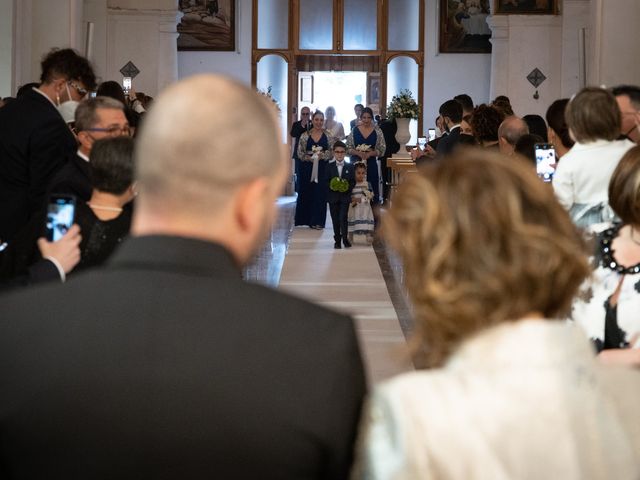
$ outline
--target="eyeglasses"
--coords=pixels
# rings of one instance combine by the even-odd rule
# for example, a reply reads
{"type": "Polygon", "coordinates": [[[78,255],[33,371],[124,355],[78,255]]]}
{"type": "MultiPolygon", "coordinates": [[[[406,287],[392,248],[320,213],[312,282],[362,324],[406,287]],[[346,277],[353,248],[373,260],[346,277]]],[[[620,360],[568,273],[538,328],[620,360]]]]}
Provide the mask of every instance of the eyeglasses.
{"type": "Polygon", "coordinates": [[[334,154],[346,154],[346,151],[344,150],[334,150],[334,154]]]}
{"type": "Polygon", "coordinates": [[[90,128],[86,129],[86,131],[106,133],[108,136],[130,136],[131,131],[129,126],[119,127],[121,126],[112,126],[107,128],[90,128]]]}
{"type": "Polygon", "coordinates": [[[76,83],[72,81],[67,81],[68,85],[72,87],[83,97],[87,95],[88,94],[88,90],[82,87],[76,83]]]}
{"type": "Polygon", "coordinates": [[[305,116],[309,116],[310,114],[310,112],[302,112],[301,115],[305,116]]]}

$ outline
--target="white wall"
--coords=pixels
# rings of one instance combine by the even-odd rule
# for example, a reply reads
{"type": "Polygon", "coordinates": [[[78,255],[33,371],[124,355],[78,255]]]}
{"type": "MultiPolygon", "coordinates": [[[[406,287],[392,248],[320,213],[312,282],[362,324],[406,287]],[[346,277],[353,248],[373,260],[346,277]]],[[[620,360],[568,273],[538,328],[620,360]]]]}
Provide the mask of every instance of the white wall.
{"type": "Polygon", "coordinates": [[[471,96],[475,104],[485,103],[490,100],[489,93],[491,66],[491,54],[438,54],[438,39],[439,25],[437,0],[426,0],[425,37],[424,99],[423,106],[424,130],[435,127],[434,122],[441,104],[459,94],[466,93],[471,96]]]}
{"type": "Polygon", "coordinates": [[[14,0],[0,0],[0,12],[3,12],[0,16],[0,97],[5,97],[15,95],[15,87],[13,84],[13,68],[14,64],[13,57],[14,40],[13,42],[14,28],[14,0]]]}
{"type": "Polygon", "coordinates": [[[199,73],[216,73],[229,76],[249,85],[251,84],[252,12],[252,0],[238,0],[236,8],[236,52],[186,51],[178,52],[178,73],[180,79],[199,73]]]}
{"type": "Polygon", "coordinates": [[[611,1],[599,0],[592,0],[591,4],[594,35],[591,46],[593,50],[591,68],[589,74],[590,84],[604,84],[610,86],[626,83],[631,84],[640,84],[640,63],[637,55],[640,42],[640,0],[615,0],[615,7],[611,1]]]}

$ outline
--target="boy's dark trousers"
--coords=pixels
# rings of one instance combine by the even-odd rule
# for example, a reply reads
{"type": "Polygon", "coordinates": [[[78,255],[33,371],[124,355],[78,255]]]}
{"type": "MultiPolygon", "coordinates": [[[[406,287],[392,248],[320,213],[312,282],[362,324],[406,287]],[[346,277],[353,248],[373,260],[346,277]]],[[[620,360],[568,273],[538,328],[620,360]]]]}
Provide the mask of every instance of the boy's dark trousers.
{"type": "Polygon", "coordinates": [[[341,241],[347,246],[350,246],[348,239],[348,222],[347,218],[349,205],[351,201],[351,192],[355,182],[354,177],[354,168],[352,164],[345,163],[342,169],[342,175],[340,175],[335,161],[329,163],[327,170],[327,179],[330,183],[331,179],[339,176],[349,182],[349,190],[345,192],[332,191],[329,187],[328,190],[327,199],[332,220],[334,232],[334,240],[338,249],[341,241]]]}
{"type": "Polygon", "coordinates": [[[329,208],[334,231],[334,241],[337,243],[347,241],[348,225],[348,210],[351,197],[350,193],[341,193],[340,197],[337,201],[329,202],[329,208]]]}

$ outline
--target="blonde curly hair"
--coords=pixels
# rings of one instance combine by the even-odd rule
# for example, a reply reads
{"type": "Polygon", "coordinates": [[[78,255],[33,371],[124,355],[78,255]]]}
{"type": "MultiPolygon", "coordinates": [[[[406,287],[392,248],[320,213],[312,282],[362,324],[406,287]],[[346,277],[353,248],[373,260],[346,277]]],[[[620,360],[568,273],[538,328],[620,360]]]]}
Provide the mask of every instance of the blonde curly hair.
{"type": "Polygon", "coordinates": [[[414,307],[416,330],[413,341],[413,352],[421,366],[439,366],[463,340],[490,326],[519,319],[533,313],[540,313],[546,318],[556,318],[568,310],[575,292],[590,271],[585,243],[566,212],[556,200],[551,189],[537,178],[530,166],[516,158],[471,148],[458,151],[444,161],[428,165],[419,173],[411,176],[403,183],[383,224],[383,234],[403,260],[406,286],[414,307]]]}

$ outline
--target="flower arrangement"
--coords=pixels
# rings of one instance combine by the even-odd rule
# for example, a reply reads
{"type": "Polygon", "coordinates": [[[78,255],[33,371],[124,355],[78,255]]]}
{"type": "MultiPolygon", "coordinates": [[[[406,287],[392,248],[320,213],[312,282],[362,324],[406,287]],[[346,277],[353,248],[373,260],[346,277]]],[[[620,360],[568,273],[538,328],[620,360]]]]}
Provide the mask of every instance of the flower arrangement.
{"type": "Polygon", "coordinates": [[[272,87],[273,86],[269,85],[266,91],[257,88],[257,92],[261,95],[265,97],[272,102],[276,109],[277,109],[278,113],[281,113],[281,109],[280,106],[278,102],[272,94],[272,87]]]}
{"type": "Polygon", "coordinates": [[[367,144],[361,144],[356,147],[357,152],[358,151],[363,152],[367,152],[371,150],[371,146],[367,144]]]}
{"type": "Polygon", "coordinates": [[[349,184],[348,180],[343,178],[337,177],[333,177],[330,181],[329,188],[333,191],[343,193],[347,192],[349,189],[349,184]]]}
{"type": "Polygon", "coordinates": [[[407,89],[403,89],[399,94],[394,96],[387,108],[387,114],[389,118],[405,118],[418,119],[420,114],[420,107],[412,96],[412,92],[407,89]]]}
{"type": "Polygon", "coordinates": [[[364,189],[362,192],[366,201],[366,202],[370,202],[373,198],[373,192],[367,189],[364,189]]]}
{"type": "Polygon", "coordinates": [[[312,148],[312,157],[314,160],[319,159],[323,151],[323,147],[318,145],[314,145],[312,148]]]}

